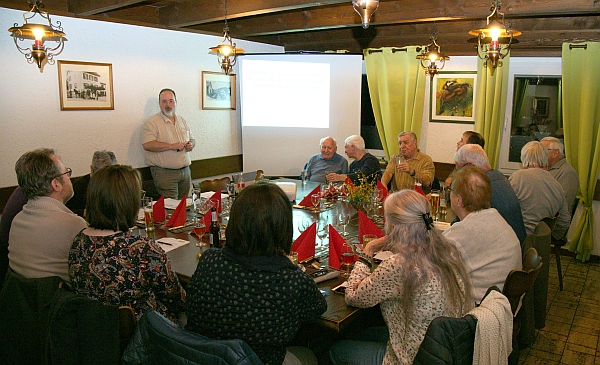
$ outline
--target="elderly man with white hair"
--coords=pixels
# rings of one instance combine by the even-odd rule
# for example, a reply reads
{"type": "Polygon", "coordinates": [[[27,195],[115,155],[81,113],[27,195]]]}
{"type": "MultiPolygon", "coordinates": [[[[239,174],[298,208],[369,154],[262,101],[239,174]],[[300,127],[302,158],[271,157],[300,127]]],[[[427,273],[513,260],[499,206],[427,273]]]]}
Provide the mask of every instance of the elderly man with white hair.
{"type": "Polygon", "coordinates": [[[512,228],[517,236],[522,245],[527,235],[524,224],[519,200],[506,177],[498,171],[491,168],[487,155],[481,146],[477,144],[464,144],[456,153],[454,158],[457,170],[465,166],[474,166],[485,172],[491,182],[492,195],[491,200],[491,207],[496,209],[512,228]]]}
{"type": "Polygon", "coordinates": [[[561,185],[564,190],[567,203],[571,212],[574,207],[577,194],[580,186],[577,171],[566,161],[564,153],[564,145],[558,138],[552,137],[546,137],[541,140],[541,142],[548,150],[548,170],[561,185]]]}
{"type": "Polygon", "coordinates": [[[363,138],[357,135],[353,135],[346,138],[345,143],[345,152],[348,157],[355,160],[349,165],[349,173],[345,174],[332,173],[327,175],[327,181],[345,181],[348,176],[354,183],[358,185],[361,183],[359,176],[363,175],[370,180],[377,178],[380,172],[379,160],[371,154],[365,151],[365,143],[363,138]]]}
{"type": "Polygon", "coordinates": [[[519,200],[527,233],[531,234],[539,222],[545,217],[553,217],[559,212],[559,216],[552,234],[555,239],[561,239],[569,228],[570,222],[570,215],[568,206],[562,186],[547,170],[548,166],[548,150],[540,141],[530,141],[522,148],[521,153],[522,169],[515,172],[510,176],[509,181],[519,200]]]}
{"type": "Polygon", "coordinates": [[[320,150],[321,152],[312,156],[307,163],[305,168],[308,180],[322,183],[326,183],[326,174],[332,172],[340,174],[348,173],[348,162],[344,157],[337,153],[337,141],[333,138],[328,136],[320,139],[320,150]]]}

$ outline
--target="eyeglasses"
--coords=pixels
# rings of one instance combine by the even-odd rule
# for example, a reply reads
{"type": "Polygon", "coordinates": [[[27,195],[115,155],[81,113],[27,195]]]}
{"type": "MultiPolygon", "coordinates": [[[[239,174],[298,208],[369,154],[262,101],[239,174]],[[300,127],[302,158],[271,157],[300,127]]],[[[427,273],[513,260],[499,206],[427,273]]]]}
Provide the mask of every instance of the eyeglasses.
{"type": "Polygon", "coordinates": [[[71,177],[72,175],[72,170],[71,168],[67,168],[65,172],[60,174],[59,175],[55,177],[55,179],[60,177],[66,174],[67,175],[69,176],[67,177],[71,177]]]}

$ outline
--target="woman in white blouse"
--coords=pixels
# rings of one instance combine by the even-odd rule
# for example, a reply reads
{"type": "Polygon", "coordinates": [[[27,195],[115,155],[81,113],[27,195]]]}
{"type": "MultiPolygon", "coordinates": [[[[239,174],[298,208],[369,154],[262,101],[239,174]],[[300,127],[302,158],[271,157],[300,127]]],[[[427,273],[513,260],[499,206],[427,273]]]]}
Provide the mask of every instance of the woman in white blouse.
{"type": "Polygon", "coordinates": [[[414,190],[403,190],[389,196],[385,202],[386,231],[387,236],[371,242],[360,256],[348,280],[345,299],[348,305],[365,308],[380,305],[387,328],[372,328],[360,333],[360,340],[345,340],[335,343],[329,353],[333,364],[412,364],[430,321],[439,316],[461,317],[473,308],[470,300],[471,286],[461,254],[454,245],[434,230],[428,200],[414,190]],[[381,250],[389,250],[394,254],[373,270],[373,254],[381,250]]]}

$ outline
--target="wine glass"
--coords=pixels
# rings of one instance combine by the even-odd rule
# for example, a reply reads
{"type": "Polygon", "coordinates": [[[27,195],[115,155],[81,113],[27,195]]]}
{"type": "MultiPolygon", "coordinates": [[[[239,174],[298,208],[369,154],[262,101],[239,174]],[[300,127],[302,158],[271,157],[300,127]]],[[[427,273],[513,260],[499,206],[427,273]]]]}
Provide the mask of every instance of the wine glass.
{"type": "Polygon", "coordinates": [[[317,211],[320,203],[320,194],[312,194],[311,197],[311,201],[314,207],[314,210],[317,211]]]}
{"type": "Polygon", "coordinates": [[[338,220],[340,224],[343,228],[343,232],[340,234],[344,237],[348,236],[350,234],[346,232],[346,227],[349,223],[350,219],[350,215],[346,213],[343,212],[338,215],[338,220]]]}
{"type": "Polygon", "coordinates": [[[302,218],[302,219],[298,221],[298,230],[301,234],[302,233],[312,224],[310,219],[308,218],[302,218]]]}
{"type": "Polygon", "coordinates": [[[342,244],[341,257],[341,266],[345,268],[343,274],[344,277],[349,277],[352,268],[355,261],[355,254],[353,250],[352,245],[346,241],[342,244]]]}
{"type": "Polygon", "coordinates": [[[316,250],[322,251],[326,249],[324,242],[325,237],[327,237],[328,233],[328,222],[325,220],[319,220],[318,222],[317,231],[317,235],[319,238],[319,243],[316,248],[318,249],[316,250]]]}

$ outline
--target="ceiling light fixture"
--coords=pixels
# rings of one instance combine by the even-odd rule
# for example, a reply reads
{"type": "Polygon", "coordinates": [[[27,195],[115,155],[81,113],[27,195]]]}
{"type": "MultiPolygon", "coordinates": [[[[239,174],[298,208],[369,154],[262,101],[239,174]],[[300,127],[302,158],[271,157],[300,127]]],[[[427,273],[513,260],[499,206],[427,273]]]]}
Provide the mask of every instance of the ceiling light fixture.
{"type": "Polygon", "coordinates": [[[440,46],[436,43],[437,38],[435,34],[435,28],[430,38],[432,42],[428,45],[423,48],[421,52],[416,58],[420,59],[422,67],[426,70],[426,74],[433,78],[437,74],[439,70],[443,69],[445,65],[445,61],[451,59],[440,52],[440,46]],[[423,62],[429,62],[426,64],[423,62]]]}
{"type": "Polygon", "coordinates": [[[352,4],[355,10],[360,16],[362,21],[362,25],[364,29],[367,29],[369,26],[370,19],[372,15],[377,9],[379,5],[379,0],[352,0],[352,4]]]}
{"type": "Polygon", "coordinates": [[[235,43],[233,43],[231,38],[229,34],[229,30],[227,20],[227,7],[226,0],[224,0],[225,16],[225,25],[223,31],[224,34],[221,43],[217,46],[209,48],[209,53],[216,53],[221,68],[226,75],[228,75],[236,63],[237,59],[237,55],[244,53],[244,50],[240,48],[237,48],[235,43]]]}
{"type": "Polygon", "coordinates": [[[41,0],[37,0],[33,3],[29,2],[30,10],[23,15],[24,23],[20,28],[16,22],[13,27],[8,29],[14,39],[15,44],[19,51],[25,55],[28,63],[36,63],[41,73],[42,71],[42,65],[45,59],[48,64],[55,64],[53,57],[61,53],[64,48],[64,43],[66,40],[60,21],[56,21],[56,26],[52,25],[49,14],[39,9],[44,7],[41,0]],[[38,15],[47,20],[49,25],[33,23],[27,21],[38,15]],[[19,43],[25,40],[35,40],[30,48],[20,46],[19,43]],[[57,43],[56,48],[47,48],[43,43],[48,41],[52,41],[57,43]]]}
{"type": "MultiPolygon", "coordinates": [[[[470,31],[469,34],[476,36],[478,45],[477,48],[478,56],[485,61],[490,60],[492,68],[496,68],[498,65],[502,66],[502,63],[498,61],[503,58],[509,53],[511,44],[519,42],[513,38],[523,34],[519,31],[507,28],[504,23],[504,13],[500,12],[499,0],[495,0],[492,7],[489,9],[493,12],[487,18],[487,25],[479,29],[470,31]]],[[[483,65],[487,67],[487,61],[483,65]]]]}

